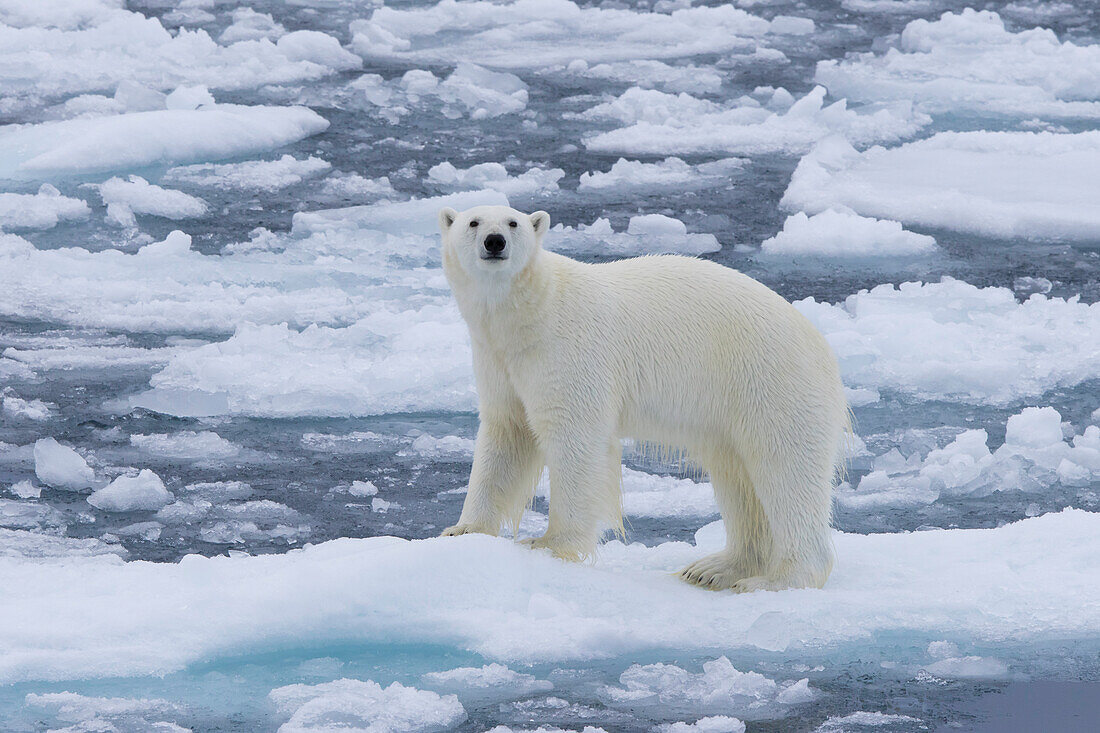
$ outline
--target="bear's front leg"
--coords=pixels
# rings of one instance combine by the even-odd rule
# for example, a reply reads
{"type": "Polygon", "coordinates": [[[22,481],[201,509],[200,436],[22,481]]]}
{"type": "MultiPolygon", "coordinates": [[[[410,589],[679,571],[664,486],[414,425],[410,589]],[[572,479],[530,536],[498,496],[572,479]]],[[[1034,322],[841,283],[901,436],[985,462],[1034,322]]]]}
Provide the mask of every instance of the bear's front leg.
{"type": "Polygon", "coordinates": [[[527,541],[533,548],[550,550],[555,557],[575,561],[591,556],[595,551],[601,532],[601,522],[621,530],[621,446],[618,440],[607,436],[610,431],[598,437],[581,431],[573,431],[568,434],[555,436],[549,440],[548,451],[550,476],[549,523],[544,536],[527,541]]]}
{"type": "Polygon", "coordinates": [[[517,525],[533,494],[535,486],[543,467],[543,460],[533,434],[522,415],[491,413],[483,414],[476,441],[469,487],[458,523],[442,531],[441,537],[473,533],[497,535],[504,520],[517,525]]]}

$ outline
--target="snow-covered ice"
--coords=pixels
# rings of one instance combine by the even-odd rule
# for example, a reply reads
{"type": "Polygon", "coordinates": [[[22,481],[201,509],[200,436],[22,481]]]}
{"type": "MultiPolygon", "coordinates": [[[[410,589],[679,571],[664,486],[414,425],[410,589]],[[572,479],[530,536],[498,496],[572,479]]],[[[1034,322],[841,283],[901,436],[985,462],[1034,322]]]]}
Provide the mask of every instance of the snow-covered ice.
{"type": "MultiPolygon", "coordinates": [[[[188,557],[178,564],[124,562],[109,555],[71,558],[50,564],[0,557],[0,577],[6,590],[0,636],[7,651],[0,661],[0,677],[4,682],[168,673],[222,652],[264,648],[305,638],[320,646],[338,640],[441,644],[472,650],[498,662],[577,661],[650,650],[830,650],[854,647],[874,655],[874,640],[885,633],[929,664],[923,648],[947,634],[1008,654],[1021,645],[1066,638],[1094,638],[1100,628],[1100,577],[1095,562],[1100,526],[1096,513],[1068,510],[988,530],[941,530],[883,535],[834,535],[841,562],[825,589],[732,595],[706,592],[683,584],[670,573],[713,547],[723,533],[700,532],[701,546],[676,541],[651,548],[614,542],[604,546],[595,566],[567,564],[505,540],[476,535],[416,541],[387,537],[336,540],[287,554],[250,557],[188,557]],[[422,583],[423,572],[430,572],[433,583],[422,583]]],[[[789,692],[798,703],[804,693],[789,692]]]]}
{"type": "Polygon", "coordinates": [[[127,181],[117,177],[111,178],[96,187],[107,209],[107,216],[109,220],[122,226],[136,227],[135,214],[153,215],[175,220],[199,217],[207,213],[207,205],[203,200],[179,191],[168,189],[155,185],[136,175],[131,175],[127,181]]]}
{"type": "Polygon", "coordinates": [[[1048,132],[979,132],[947,132],[894,148],[875,147],[861,153],[840,138],[830,138],[801,160],[783,197],[782,206],[815,214],[831,207],[844,206],[864,215],[928,227],[941,227],[993,237],[1064,241],[1100,239],[1100,211],[1092,204],[1100,198],[1100,182],[1094,172],[1100,164],[1100,130],[1067,135],[1048,132]]]}
{"type": "Polygon", "coordinates": [[[819,303],[808,298],[795,304],[825,335],[838,356],[845,384],[853,387],[894,390],[910,398],[959,400],[974,404],[1005,404],[1025,398],[1034,398],[1053,388],[1074,385],[1097,377],[1096,334],[1100,332],[1100,305],[1036,294],[1020,303],[1009,288],[979,288],[964,282],[946,278],[938,283],[909,282],[896,286],[886,284],[850,296],[839,304],[819,303]],[[927,344],[937,344],[931,352],[927,344]]]}
{"type": "Polygon", "coordinates": [[[314,111],[301,107],[276,107],[221,104],[197,109],[158,110],[24,125],[9,125],[0,128],[0,178],[30,179],[117,171],[159,164],[174,164],[225,158],[262,152],[279,147],[325,130],[329,123],[314,111]]]}
{"type": "Polygon", "coordinates": [[[592,107],[585,115],[594,119],[615,119],[627,126],[590,136],[584,142],[591,151],[659,155],[698,153],[724,154],[803,153],[811,149],[816,142],[831,135],[840,135],[856,145],[898,141],[912,136],[928,121],[927,117],[914,113],[906,102],[864,113],[849,109],[844,99],[825,104],[826,87],[818,86],[784,109],[770,109],[749,97],[727,107],[683,93],[676,95],[634,87],[615,100],[592,107]]]}
{"type": "Polygon", "coordinates": [[[372,680],[341,679],[317,685],[291,685],[272,690],[270,696],[280,712],[290,717],[279,729],[281,733],[302,733],[341,729],[369,731],[437,731],[449,729],[466,719],[466,711],[454,695],[441,696],[433,692],[406,686],[396,682],[384,688],[372,680]]]}
{"type": "Polygon", "coordinates": [[[266,191],[273,191],[297,184],[304,180],[324,173],[331,169],[331,163],[315,157],[299,160],[290,155],[284,155],[278,159],[269,161],[260,160],[221,164],[203,163],[170,168],[161,180],[172,183],[231,190],[236,189],[266,191]]]}
{"type": "Polygon", "coordinates": [[[888,257],[926,254],[936,249],[935,238],[905,230],[899,222],[863,217],[848,210],[827,209],[812,216],[799,212],[787,218],[781,231],[761,244],[762,251],[768,254],[787,256],[863,257],[888,257]]]}
{"type": "Polygon", "coordinates": [[[534,68],[580,60],[592,63],[645,59],[666,59],[703,54],[753,50],[753,39],[768,34],[774,24],[732,6],[683,8],[669,14],[637,12],[620,8],[582,7],[568,0],[522,0],[502,7],[485,1],[468,2],[445,0],[430,8],[380,8],[367,20],[352,22],[352,50],[369,60],[378,60],[444,64],[473,59],[486,66],[511,69],[534,68]],[[451,28],[462,28],[460,37],[440,34],[451,28]]]}
{"type": "Polygon", "coordinates": [[[101,510],[112,512],[155,511],[169,504],[175,498],[165,487],[159,476],[150,470],[144,468],[135,476],[120,476],[104,487],[93,492],[88,498],[88,503],[101,510]]]}
{"type": "Polygon", "coordinates": [[[34,446],[34,458],[35,474],[41,482],[51,487],[71,491],[83,491],[93,487],[95,480],[94,472],[85,459],[71,447],[61,444],[52,437],[39,439],[34,446]]]}
{"type": "Polygon", "coordinates": [[[84,219],[90,215],[90,208],[83,200],[62,195],[58,189],[47,183],[43,183],[35,194],[0,193],[0,230],[37,229],[51,229],[61,222],[84,219]]]}
{"type": "Polygon", "coordinates": [[[833,94],[856,101],[913,100],[925,112],[963,116],[1059,119],[1063,118],[1100,118],[1100,44],[1084,45],[1059,40],[1053,31],[1039,27],[1013,33],[995,11],[966,8],[957,14],[949,12],[937,20],[915,19],[903,29],[897,44],[880,53],[863,53],[844,60],[819,61],[814,80],[827,86],[833,94]]]}
{"type": "MultiPolygon", "coordinates": [[[[1100,506],[1098,163],[1097,10],[1085,2],[894,0],[580,3],[575,0],[292,0],[243,4],[214,0],[0,0],[0,586],[0,730],[409,729],[413,730],[743,732],[767,718],[775,729],[892,731],[960,724],[961,706],[995,688],[1011,698],[1042,680],[1096,678],[1096,513],[1100,506]],[[786,296],[823,331],[839,357],[856,431],[835,507],[837,568],[824,590],[742,595],[700,593],[671,575],[725,541],[709,478],[680,456],[625,440],[622,480],[626,541],[609,541],[590,565],[566,565],[498,538],[432,538],[459,516],[478,429],[468,336],[440,268],[438,208],[509,204],[552,214],[546,247],[588,261],[666,252],[702,257],[745,272],[786,296]]],[[[548,529],[546,476],[515,534],[527,539],[548,529]]]]}

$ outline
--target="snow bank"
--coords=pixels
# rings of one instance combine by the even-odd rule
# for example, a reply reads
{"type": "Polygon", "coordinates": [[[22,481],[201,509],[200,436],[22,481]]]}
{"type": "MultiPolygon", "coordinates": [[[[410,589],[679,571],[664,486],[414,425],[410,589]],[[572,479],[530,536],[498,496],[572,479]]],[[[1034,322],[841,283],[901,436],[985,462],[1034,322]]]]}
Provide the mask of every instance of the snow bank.
{"type": "Polygon", "coordinates": [[[136,227],[135,214],[148,214],[176,220],[203,216],[207,210],[207,204],[202,200],[182,192],[155,186],[139,176],[131,175],[125,180],[115,177],[95,186],[107,207],[107,218],[121,226],[136,227]]]}
{"type": "Polygon", "coordinates": [[[142,469],[137,476],[120,476],[112,481],[109,485],[92,493],[87,500],[89,504],[104,511],[115,512],[146,511],[155,511],[169,504],[174,498],[172,494],[166,490],[163,481],[154,473],[147,469],[142,469]]]}
{"type": "Polygon", "coordinates": [[[61,195],[57,188],[49,184],[42,184],[36,194],[0,193],[0,230],[33,229],[49,229],[55,227],[61,221],[84,219],[91,213],[86,203],[82,200],[61,195]]]}
{"type": "MultiPolygon", "coordinates": [[[[503,6],[487,1],[463,2],[445,0],[430,7],[403,9],[381,7],[366,20],[352,22],[352,50],[366,59],[396,61],[415,64],[454,64],[471,58],[490,68],[537,68],[568,64],[578,59],[591,63],[644,59],[667,59],[697,55],[753,50],[754,40],[773,30],[773,24],[728,5],[679,9],[670,14],[579,6],[569,0],[523,0],[503,6]],[[459,33],[446,32],[461,28],[459,33]]],[[[779,32],[786,30],[782,21],[775,26],[779,32]]]]}
{"type": "Polygon", "coordinates": [[[701,547],[673,541],[653,548],[609,542],[594,565],[567,564],[502,539],[476,535],[415,541],[387,537],[337,540],[285,554],[250,557],[187,557],[177,564],[120,561],[109,557],[72,558],[47,564],[0,557],[0,582],[6,590],[0,614],[0,681],[162,674],[225,653],[239,654],[308,643],[323,647],[334,642],[440,644],[476,651],[498,661],[555,662],[675,650],[682,655],[742,649],[829,650],[851,645],[866,659],[876,656],[876,639],[889,635],[892,660],[906,647],[920,660],[928,643],[948,637],[992,651],[1030,644],[1029,659],[1041,653],[1043,640],[1090,639],[1100,633],[1100,569],[1093,560],[1100,549],[1100,514],[1069,510],[989,530],[943,530],[881,535],[834,535],[840,561],[825,589],[735,595],[702,591],[680,582],[669,573],[714,547],[722,532],[700,532],[701,547]]]}
{"type": "Polygon", "coordinates": [[[323,131],[329,122],[305,107],[244,106],[223,104],[206,106],[200,109],[168,109],[91,118],[0,127],[0,178],[32,179],[45,177],[86,174],[241,156],[271,150],[323,131]]]}
{"type": "Polygon", "coordinates": [[[35,474],[39,480],[50,487],[70,491],[83,491],[93,487],[95,480],[94,472],[83,457],[70,447],[62,445],[51,437],[37,440],[34,447],[35,474]]]}
{"type": "Polygon", "coordinates": [[[279,729],[279,733],[318,733],[340,729],[367,731],[440,731],[454,727],[466,719],[466,711],[455,695],[441,695],[395,682],[385,688],[370,680],[342,679],[317,685],[294,684],[274,689],[268,694],[280,713],[291,717],[279,729]]]}
{"type": "Polygon", "coordinates": [[[1052,30],[1037,28],[1016,33],[1006,30],[1000,17],[993,11],[977,11],[968,8],[958,14],[947,12],[937,21],[917,19],[906,26],[897,45],[882,54],[860,53],[842,61],[820,60],[814,80],[829,87],[831,93],[857,101],[912,100],[927,112],[954,115],[1059,118],[1100,118],[1100,45],[1079,46],[1071,42],[1060,42],[1052,30]]]}
{"type": "Polygon", "coordinates": [[[846,206],[860,214],[931,227],[942,227],[994,237],[1023,237],[1040,240],[1100,240],[1100,178],[1094,174],[1100,167],[1100,131],[1069,134],[1042,132],[981,132],[948,132],[890,149],[875,147],[861,153],[839,138],[827,140],[799,162],[781,202],[785,208],[817,213],[831,207],[846,206]]]}
{"type": "Polygon", "coordinates": [[[1067,441],[1063,435],[1061,415],[1052,407],[1029,407],[1007,420],[1005,442],[993,452],[989,449],[986,429],[973,429],[960,432],[950,444],[922,455],[918,451],[905,456],[896,447],[874,459],[871,470],[854,488],[843,486],[837,492],[837,500],[846,507],[858,508],[888,505],[900,506],[929,504],[942,497],[983,497],[999,491],[1042,492],[1057,484],[1067,487],[1086,487],[1100,479],[1100,427],[1091,425],[1067,441]]]}
{"type": "Polygon", "coordinates": [[[829,209],[809,217],[803,211],[788,217],[779,233],[760,244],[764,253],[775,255],[804,255],[834,257],[903,256],[926,254],[936,249],[935,238],[905,230],[899,222],[863,217],[848,210],[829,209]]]}
{"type": "Polygon", "coordinates": [[[290,155],[284,155],[277,160],[267,161],[259,160],[220,164],[205,163],[171,168],[162,177],[161,182],[209,187],[225,190],[252,190],[269,192],[285,188],[328,171],[331,167],[331,163],[312,156],[304,160],[299,160],[290,155]]]}
{"type": "Polygon", "coordinates": [[[1096,334],[1100,332],[1100,303],[1088,304],[1035,294],[1021,304],[1008,288],[980,288],[945,277],[940,283],[904,283],[897,287],[887,284],[848,297],[842,304],[833,305],[805,299],[794,304],[826,337],[838,356],[844,383],[850,387],[893,390],[909,398],[953,400],[977,404],[1009,404],[1017,400],[1037,397],[1056,387],[1067,387],[1098,376],[1095,354],[1096,334]]]}
{"type": "Polygon", "coordinates": [[[633,87],[615,100],[592,108],[584,115],[592,119],[611,118],[627,123],[626,127],[592,135],[583,141],[589,151],[662,155],[696,153],[764,154],[768,153],[799,154],[810,150],[816,142],[830,135],[839,134],[856,145],[898,141],[914,134],[928,121],[927,117],[913,114],[909,104],[901,102],[865,115],[847,108],[845,99],[825,106],[826,88],[819,86],[784,110],[769,110],[751,98],[742,98],[729,108],[684,94],[676,95],[633,87]]]}

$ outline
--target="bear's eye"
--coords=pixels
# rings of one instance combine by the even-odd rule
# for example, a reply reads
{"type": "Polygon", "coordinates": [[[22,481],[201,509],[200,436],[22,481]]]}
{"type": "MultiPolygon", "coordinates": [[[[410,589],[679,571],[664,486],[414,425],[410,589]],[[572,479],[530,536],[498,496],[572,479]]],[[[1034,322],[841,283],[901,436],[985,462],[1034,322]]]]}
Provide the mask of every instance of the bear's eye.
{"type": "Polygon", "coordinates": [[[514,220],[510,220],[509,223],[509,227],[514,228],[518,227],[518,223],[514,220]]]}
{"type": "Polygon", "coordinates": [[[471,220],[469,226],[472,228],[476,228],[479,224],[478,220],[471,220]]]}

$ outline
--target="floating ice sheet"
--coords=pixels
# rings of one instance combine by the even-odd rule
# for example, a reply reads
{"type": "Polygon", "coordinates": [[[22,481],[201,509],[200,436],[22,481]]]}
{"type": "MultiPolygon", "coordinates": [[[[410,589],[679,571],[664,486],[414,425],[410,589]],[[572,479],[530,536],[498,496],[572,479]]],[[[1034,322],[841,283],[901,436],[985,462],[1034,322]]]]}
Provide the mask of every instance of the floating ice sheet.
{"type": "Polygon", "coordinates": [[[57,188],[49,184],[42,184],[36,194],[0,193],[0,230],[39,229],[51,229],[60,222],[87,218],[91,211],[83,200],[61,195],[57,188]]]}
{"type": "Polygon", "coordinates": [[[314,31],[284,36],[275,44],[267,38],[240,41],[226,46],[217,44],[204,30],[181,30],[173,36],[156,18],[148,18],[136,12],[116,11],[80,13],[77,5],[71,11],[54,13],[55,27],[36,27],[28,22],[50,21],[45,12],[25,14],[26,26],[13,27],[0,23],[0,92],[9,97],[8,104],[80,93],[113,91],[120,82],[136,83],[154,89],[168,91],[182,84],[201,84],[213,89],[239,90],[274,84],[316,79],[359,64],[358,58],[342,49],[336,39],[314,31]]]}
{"type": "Polygon", "coordinates": [[[857,101],[912,100],[923,110],[931,113],[985,117],[1100,118],[1100,45],[1077,45],[1059,40],[1054,32],[1039,27],[1015,33],[1006,30],[1000,17],[993,11],[978,11],[968,8],[959,13],[945,13],[938,21],[914,20],[906,26],[897,45],[882,54],[862,53],[843,61],[825,60],[818,63],[815,80],[829,87],[832,94],[857,101]]]}
{"type": "MultiPolygon", "coordinates": [[[[482,1],[468,2],[445,0],[430,7],[402,9],[386,7],[376,10],[369,20],[352,22],[352,50],[369,59],[443,64],[475,59],[482,65],[498,68],[537,68],[583,60],[590,63],[645,59],[665,59],[752,49],[755,40],[773,30],[773,23],[731,6],[685,8],[668,14],[578,5],[568,0],[523,0],[505,5],[482,1]]],[[[775,28],[785,30],[782,21],[775,28]]]]}
{"type": "Polygon", "coordinates": [[[0,127],[0,178],[37,179],[120,171],[154,165],[165,165],[213,160],[257,153],[277,148],[325,130],[329,123],[318,114],[304,107],[241,106],[224,104],[207,106],[200,109],[169,109],[54,122],[0,127]]]}
{"type": "Polygon", "coordinates": [[[1075,299],[1050,298],[1037,294],[1020,303],[1009,288],[980,288],[946,277],[941,283],[904,283],[899,286],[883,285],[850,296],[842,303],[833,305],[806,299],[795,304],[824,334],[839,358],[843,380],[850,387],[893,390],[913,399],[948,399],[977,404],[1005,404],[1036,397],[1053,388],[1071,386],[1098,376],[1095,355],[1096,334],[1100,332],[1100,303],[1086,304],[1075,299]]]}
{"type": "Polygon", "coordinates": [[[1042,241],[1100,241],[1100,177],[1100,130],[1067,135],[1048,132],[979,132],[947,132],[889,149],[875,147],[860,153],[840,138],[827,139],[799,162],[781,202],[784,207],[814,213],[844,205],[860,214],[930,227],[940,227],[993,237],[1024,237],[1042,241]]]}
{"type": "Polygon", "coordinates": [[[905,230],[899,222],[863,217],[848,210],[828,209],[812,216],[799,212],[787,218],[781,231],[761,244],[761,250],[767,254],[783,256],[861,257],[892,257],[928,254],[936,249],[935,238],[905,230]]]}
{"type": "Polygon", "coordinates": [[[760,648],[795,652],[804,647],[824,650],[855,644],[870,659],[878,635],[891,635],[890,654],[907,645],[919,657],[929,642],[945,638],[994,649],[1071,638],[1094,638],[1100,631],[1100,569],[1093,560],[1100,549],[1100,514],[1068,510],[994,529],[933,531],[879,535],[834,535],[840,561],[825,589],[739,595],[701,591],[669,574],[705,552],[717,551],[711,532],[700,533],[701,547],[675,542],[651,548],[614,542],[604,546],[595,565],[568,564],[503,540],[477,535],[416,541],[386,537],[338,540],[281,555],[249,557],[187,557],[177,564],[125,562],[108,556],[71,558],[46,564],[0,557],[0,580],[7,591],[0,615],[0,681],[162,674],[225,653],[259,652],[286,644],[323,646],[335,642],[441,644],[472,650],[499,661],[568,661],[673,649],[681,653],[760,648]]]}
{"type": "Polygon", "coordinates": [[[626,122],[627,126],[587,137],[583,143],[590,151],[661,155],[697,153],[726,154],[804,153],[818,141],[830,135],[839,134],[855,145],[867,145],[878,142],[894,142],[912,136],[929,120],[926,116],[914,114],[909,103],[899,102],[890,107],[863,113],[848,109],[844,99],[825,105],[825,87],[818,86],[784,110],[774,110],[763,107],[752,98],[744,98],[729,107],[683,94],[675,95],[634,87],[611,102],[593,108],[585,114],[595,119],[607,117],[626,122]]]}

